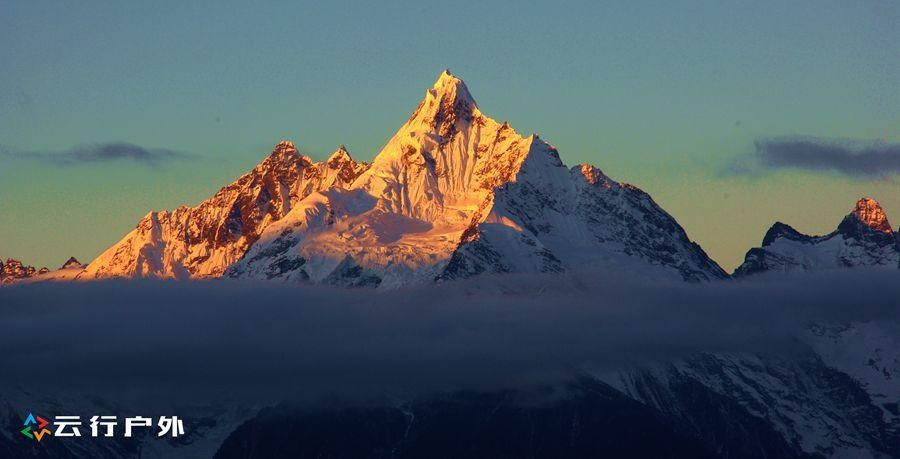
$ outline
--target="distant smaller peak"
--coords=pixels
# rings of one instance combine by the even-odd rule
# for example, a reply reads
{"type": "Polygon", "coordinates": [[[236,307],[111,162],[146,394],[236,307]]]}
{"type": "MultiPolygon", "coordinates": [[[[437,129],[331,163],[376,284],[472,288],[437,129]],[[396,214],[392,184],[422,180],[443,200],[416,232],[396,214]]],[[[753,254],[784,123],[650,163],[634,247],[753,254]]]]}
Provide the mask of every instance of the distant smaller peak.
{"type": "Polygon", "coordinates": [[[337,150],[327,159],[327,164],[332,165],[335,163],[352,161],[352,158],[350,154],[345,145],[341,144],[337,150]]]}
{"type": "Polygon", "coordinates": [[[858,200],[850,214],[845,218],[845,222],[853,221],[857,224],[878,232],[891,234],[893,232],[892,228],[882,207],[876,200],[869,197],[863,197],[858,200]]]}
{"type": "Polygon", "coordinates": [[[60,269],[66,269],[70,268],[81,267],[83,266],[81,262],[79,262],[74,256],[72,257],[71,257],[62,265],[60,269]]]}
{"type": "Polygon", "coordinates": [[[789,225],[788,225],[777,220],[766,233],[763,239],[762,246],[764,247],[770,245],[777,239],[783,237],[792,240],[804,240],[812,237],[802,233],[801,233],[789,225]]]}

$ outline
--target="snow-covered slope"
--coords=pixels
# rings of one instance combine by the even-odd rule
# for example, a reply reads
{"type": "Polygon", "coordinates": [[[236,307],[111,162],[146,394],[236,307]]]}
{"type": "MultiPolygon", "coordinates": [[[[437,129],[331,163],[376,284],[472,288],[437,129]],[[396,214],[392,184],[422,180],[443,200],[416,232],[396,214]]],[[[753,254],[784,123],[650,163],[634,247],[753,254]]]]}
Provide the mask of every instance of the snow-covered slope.
{"type": "MultiPolygon", "coordinates": [[[[900,457],[900,325],[887,319],[877,321],[822,324],[814,324],[796,339],[801,345],[799,351],[765,355],[702,354],[664,364],[619,372],[601,377],[635,399],[681,420],[684,425],[706,430],[708,420],[736,407],[769,425],[797,452],[832,457],[863,458],[900,457]]],[[[737,435],[736,416],[729,414],[722,422],[719,441],[737,435]]]]}
{"type": "Polygon", "coordinates": [[[846,216],[835,231],[825,236],[811,236],[803,234],[783,223],[777,221],[766,234],[761,247],[751,249],[746,255],[744,263],[736,269],[734,276],[740,276],[769,271],[802,271],[859,267],[882,267],[896,269],[900,266],[900,243],[880,205],[872,198],[861,198],[850,214],[846,216]]]}
{"type": "MultiPolygon", "coordinates": [[[[631,397],[680,420],[681,424],[696,429],[702,434],[711,430],[718,436],[717,443],[748,436],[746,426],[738,423],[741,417],[749,415],[769,426],[797,453],[815,454],[827,457],[866,458],[898,457],[900,436],[896,416],[890,413],[896,403],[885,405],[886,397],[877,398],[878,387],[857,378],[864,372],[832,367],[834,363],[811,351],[787,356],[703,354],[672,363],[626,371],[602,378],[631,397]],[[716,418],[722,424],[712,430],[707,423],[716,418]]],[[[871,350],[857,347],[844,354],[854,363],[869,358],[871,350]]],[[[820,351],[835,352],[830,343],[819,342],[820,351]]],[[[857,336],[844,337],[852,341],[866,341],[857,336]]]]}
{"type": "Polygon", "coordinates": [[[868,394],[873,405],[879,408],[887,432],[893,435],[896,455],[900,455],[900,323],[881,321],[871,321],[827,326],[822,324],[811,327],[809,335],[805,339],[827,365],[851,376],[868,394]]]}
{"type": "Polygon", "coordinates": [[[268,227],[244,258],[228,269],[227,276],[310,281],[344,285],[396,285],[466,277],[485,272],[555,272],[589,266],[641,271],[646,275],[702,280],[727,276],[647,194],[633,186],[614,182],[593,166],[564,167],[555,148],[535,135],[523,137],[508,125],[499,123],[481,113],[463,81],[444,71],[406,123],[392,137],[367,170],[351,186],[320,191],[303,199],[282,219],[268,227]]]}
{"type": "Polygon", "coordinates": [[[81,279],[116,277],[199,278],[221,276],[226,268],[241,257],[267,227],[287,214],[295,204],[313,192],[343,187],[350,183],[369,166],[353,161],[343,145],[325,162],[314,163],[309,157],[301,155],[291,142],[283,141],[276,146],[270,155],[250,172],[219,191],[214,196],[195,207],[181,207],[173,211],[150,212],[141,220],[133,231],[90,263],[81,279]]]}

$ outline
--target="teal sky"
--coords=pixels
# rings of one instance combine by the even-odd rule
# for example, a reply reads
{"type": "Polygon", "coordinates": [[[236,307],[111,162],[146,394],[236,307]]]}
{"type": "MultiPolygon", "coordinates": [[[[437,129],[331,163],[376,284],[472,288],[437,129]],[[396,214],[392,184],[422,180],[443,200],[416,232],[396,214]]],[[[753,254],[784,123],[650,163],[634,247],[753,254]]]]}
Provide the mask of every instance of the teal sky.
{"type": "Polygon", "coordinates": [[[798,167],[743,173],[725,172],[735,159],[752,155],[758,139],[800,136],[892,144],[900,141],[900,4],[894,0],[743,1],[499,2],[482,1],[398,2],[57,2],[0,0],[0,147],[8,153],[0,155],[0,256],[20,258],[31,265],[56,267],[72,254],[86,262],[125,235],[147,211],[197,203],[257,164],[279,139],[290,139],[313,158],[323,158],[343,142],[357,159],[369,160],[405,120],[444,67],[465,80],[483,112],[525,134],[536,132],[558,147],[566,164],[593,163],[617,180],[632,182],[649,192],[725,269],[733,269],[776,219],[809,233],[830,232],[861,195],[871,195],[900,224],[900,191],[895,170],[864,175],[798,167]],[[152,165],[131,161],[99,161],[65,165],[45,158],[80,146],[118,142],[196,155],[152,165]]]}

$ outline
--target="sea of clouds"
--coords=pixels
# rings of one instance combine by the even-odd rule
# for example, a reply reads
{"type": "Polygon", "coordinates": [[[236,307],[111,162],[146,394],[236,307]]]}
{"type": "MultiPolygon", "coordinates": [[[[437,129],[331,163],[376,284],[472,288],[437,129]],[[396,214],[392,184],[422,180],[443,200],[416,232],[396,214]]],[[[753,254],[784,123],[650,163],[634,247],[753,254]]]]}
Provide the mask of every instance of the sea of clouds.
{"type": "Polygon", "coordinates": [[[0,387],[28,388],[48,396],[58,392],[104,395],[126,392],[164,398],[207,396],[314,399],[325,397],[361,398],[406,396],[453,390],[506,388],[565,379],[580,370],[603,371],[667,361],[699,352],[790,354],[803,347],[796,337],[812,323],[875,321],[900,322],[900,284],[897,272],[856,270],[812,275],[776,276],[708,283],[650,282],[581,273],[557,276],[509,275],[393,290],[347,289],[279,283],[220,280],[193,282],[129,281],[27,284],[0,289],[0,387]]]}

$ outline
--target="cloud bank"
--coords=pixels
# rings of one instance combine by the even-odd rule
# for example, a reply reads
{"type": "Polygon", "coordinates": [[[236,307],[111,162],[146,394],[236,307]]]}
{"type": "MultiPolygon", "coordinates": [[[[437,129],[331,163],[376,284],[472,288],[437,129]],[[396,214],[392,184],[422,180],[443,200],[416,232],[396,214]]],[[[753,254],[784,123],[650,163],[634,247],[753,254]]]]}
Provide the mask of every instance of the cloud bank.
{"type": "Polygon", "coordinates": [[[780,169],[802,169],[812,171],[826,171],[838,173],[853,177],[879,178],[892,175],[900,172],[900,144],[877,141],[843,140],[812,137],[783,137],[757,140],[752,152],[738,158],[726,167],[727,172],[738,174],[757,174],[780,169]]]}
{"type": "Polygon", "coordinates": [[[569,377],[574,369],[612,370],[704,352],[792,353],[798,345],[794,337],[810,323],[870,320],[900,321],[900,288],[894,272],[863,272],[693,285],[681,283],[646,283],[589,276],[510,276],[388,292],[218,280],[206,282],[96,282],[81,284],[21,285],[0,289],[0,349],[0,387],[26,387],[47,393],[82,390],[94,394],[130,388],[167,393],[166,397],[200,393],[241,393],[260,398],[370,397],[468,389],[488,389],[547,382],[569,377]]]}
{"type": "Polygon", "coordinates": [[[103,143],[79,146],[63,151],[56,152],[38,151],[20,151],[8,148],[0,148],[0,153],[10,158],[41,161],[63,167],[70,166],[118,161],[126,161],[150,167],[156,167],[176,161],[191,159],[197,157],[191,154],[162,148],[148,148],[124,142],[115,142],[113,143],[103,143]]]}

